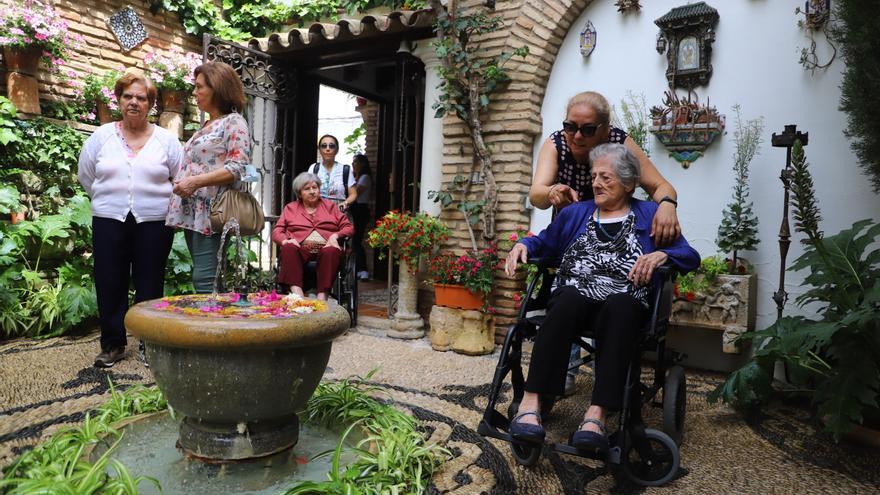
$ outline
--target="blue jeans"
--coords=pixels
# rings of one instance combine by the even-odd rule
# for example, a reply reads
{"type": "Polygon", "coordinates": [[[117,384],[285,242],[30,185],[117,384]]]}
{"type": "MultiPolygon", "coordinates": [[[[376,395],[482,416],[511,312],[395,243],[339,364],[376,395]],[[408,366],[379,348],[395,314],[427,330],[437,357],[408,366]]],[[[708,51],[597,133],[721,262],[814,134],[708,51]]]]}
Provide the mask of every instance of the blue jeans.
{"type": "Polygon", "coordinates": [[[192,258],[192,279],[196,293],[212,293],[218,264],[217,256],[220,246],[220,234],[206,235],[190,230],[184,230],[187,246],[192,258]]]}

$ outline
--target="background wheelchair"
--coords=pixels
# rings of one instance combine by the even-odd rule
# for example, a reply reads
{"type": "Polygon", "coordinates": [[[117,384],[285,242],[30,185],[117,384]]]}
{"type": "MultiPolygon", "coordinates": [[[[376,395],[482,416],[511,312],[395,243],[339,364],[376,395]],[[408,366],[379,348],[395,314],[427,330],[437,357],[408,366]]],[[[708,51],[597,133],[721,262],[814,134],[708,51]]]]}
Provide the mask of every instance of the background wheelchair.
{"type": "MultiPolygon", "coordinates": [[[[625,395],[615,431],[608,425],[610,449],[604,453],[579,450],[563,442],[547,446],[553,451],[605,461],[616,477],[623,476],[641,486],[661,486],[678,476],[680,462],[679,445],[682,439],[686,407],[686,376],[682,367],[674,364],[685,356],[666,348],[666,333],[671,306],[673,270],[665,266],[658,268],[662,282],[650,294],[650,318],[640,334],[641,340],[631,361],[624,389],[620,392],[625,395]],[[647,428],[642,417],[642,405],[649,403],[663,409],[663,431],[647,428]],[[641,364],[643,351],[657,352],[651,385],[641,383],[641,364]],[[658,393],[662,390],[662,399],[658,399],[658,393]]],[[[529,262],[538,265],[538,273],[528,284],[526,296],[520,309],[517,323],[508,331],[495,372],[487,406],[478,428],[481,435],[510,442],[514,458],[520,465],[531,466],[538,462],[544,446],[515,440],[509,434],[510,421],[515,415],[524,393],[524,375],[522,367],[522,344],[527,339],[533,339],[541,326],[559,259],[533,259],[529,262]],[[496,409],[503,383],[509,374],[511,378],[513,397],[506,416],[496,409]]],[[[572,365],[572,370],[595,359],[595,349],[586,339],[592,338],[593,332],[588,328],[576,342],[588,354],[572,365]]],[[[540,400],[542,419],[548,416],[556,400],[556,396],[542,396],[540,400]]]]}
{"type": "MultiPolygon", "coordinates": [[[[351,327],[355,327],[357,323],[358,287],[356,276],[355,260],[351,246],[351,238],[341,236],[338,240],[343,253],[335,279],[330,291],[330,296],[337,300],[348,312],[351,320],[351,327]]],[[[304,271],[303,290],[307,292],[316,286],[317,263],[313,260],[305,264],[304,271]]],[[[290,287],[279,287],[286,292],[290,287]]],[[[278,259],[280,264],[280,250],[278,259]]],[[[275,268],[277,274],[278,266],[275,268]]]]}

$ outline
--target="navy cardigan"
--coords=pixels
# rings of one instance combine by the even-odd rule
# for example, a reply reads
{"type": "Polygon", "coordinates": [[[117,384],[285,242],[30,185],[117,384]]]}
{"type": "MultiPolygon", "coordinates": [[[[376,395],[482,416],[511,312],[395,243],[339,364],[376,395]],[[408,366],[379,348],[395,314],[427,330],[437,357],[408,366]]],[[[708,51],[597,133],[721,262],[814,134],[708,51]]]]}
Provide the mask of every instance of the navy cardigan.
{"type": "MultiPolygon", "coordinates": [[[[536,236],[521,239],[519,242],[525,245],[530,257],[544,257],[561,258],[567,250],[586,230],[587,224],[596,208],[595,200],[589,200],[572,204],[562,209],[548,227],[536,236]]],[[[632,199],[630,205],[635,217],[635,229],[637,238],[643,250],[643,255],[657,250],[650,235],[652,220],[659,206],[655,203],[632,199]]],[[[671,245],[660,249],[669,256],[669,262],[682,274],[691,271],[700,266],[700,254],[690,246],[682,234],[671,245]]]]}

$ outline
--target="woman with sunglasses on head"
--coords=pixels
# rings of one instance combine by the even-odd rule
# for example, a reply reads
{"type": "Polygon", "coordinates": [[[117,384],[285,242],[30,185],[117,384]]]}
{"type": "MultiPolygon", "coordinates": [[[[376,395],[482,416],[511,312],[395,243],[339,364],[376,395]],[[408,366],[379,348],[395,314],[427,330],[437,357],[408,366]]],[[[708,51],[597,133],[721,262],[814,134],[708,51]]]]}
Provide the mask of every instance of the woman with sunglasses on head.
{"type": "Polygon", "coordinates": [[[670,183],[665,180],[648,157],[626,132],[610,125],[610,107],[605,97],[595,92],[589,91],[577,94],[569,100],[562,130],[554,132],[543,144],[539,154],[537,167],[529,193],[531,204],[540,209],[546,209],[552,205],[556,211],[574,202],[592,199],[589,153],[598,145],[606,143],[619,143],[625,145],[638,159],[641,170],[641,186],[659,206],[652,222],[650,235],[658,246],[666,246],[679,237],[681,231],[676,212],[677,202],[677,193],[670,183]]]}
{"type": "MultiPolygon", "coordinates": [[[[657,247],[667,247],[679,238],[681,232],[676,212],[677,202],[677,193],[670,183],[665,180],[648,157],[626,132],[610,125],[610,107],[605,97],[596,92],[589,91],[577,94],[569,100],[562,130],[554,132],[544,143],[540,151],[537,166],[529,194],[531,203],[537,208],[544,209],[554,206],[554,214],[571,203],[593,199],[594,195],[591,183],[591,167],[589,155],[597,146],[608,143],[623,144],[638,160],[641,173],[640,186],[659,204],[651,223],[650,236],[657,247]]],[[[576,370],[567,372],[563,395],[568,396],[576,392],[576,370]]],[[[571,348],[570,363],[574,363],[580,356],[580,347],[574,343],[571,348]]]]}
{"type": "Polygon", "coordinates": [[[320,161],[310,166],[309,171],[319,177],[321,182],[320,196],[329,199],[338,205],[339,209],[344,212],[357,198],[356,180],[350,166],[338,163],[335,159],[339,149],[339,141],[334,135],[325,134],[318,141],[318,149],[320,156],[320,161]]]}

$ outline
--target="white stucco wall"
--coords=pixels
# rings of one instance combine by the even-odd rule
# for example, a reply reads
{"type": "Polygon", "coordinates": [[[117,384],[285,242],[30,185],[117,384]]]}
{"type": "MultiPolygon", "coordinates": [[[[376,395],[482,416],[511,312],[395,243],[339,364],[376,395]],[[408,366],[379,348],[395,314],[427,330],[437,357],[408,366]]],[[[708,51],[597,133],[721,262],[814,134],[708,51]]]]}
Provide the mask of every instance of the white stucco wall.
{"type": "MultiPolygon", "coordinates": [[[[810,43],[798,26],[794,8],[804,3],[800,0],[746,1],[708,1],[720,14],[711,62],[715,70],[708,85],[696,88],[702,102],[706,99],[728,117],[727,134],[719,137],[687,171],[681,167],[655,138],[651,137],[652,159],[662,174],[678,189],[679,217],[686,237],[704,257],[717,252],[714,243],[724,207],[731,199],[733,180],[732,166],[734,121],[731,106],[741,104],[744,118],[765,117],[764,141],[751,165],[751,197],[760,222],[758,251],[743,253],[755,266],[758,274],[758,329],[773,323],[777,312],[771,296],[778,286],[779,256],[777,239],[782,216],[783,189],[779,176],[785,161],[785,149],[770,146],[771,132],[781,133],[785,124],[798,124],[798,130],[810,132],[806,152],[823,218],[822,229],[830,235],[862,218],[880,219],[880,197],[871,191],[842,131],[847,116],[838,110],[843,63],[837,59],[828,71],[806,72],[798,63],[800,48],[810,43]]],[[[592,3],[572,26],[554,63],[542,109],[544,131],[535,144],[535,160],[541,143],[551,132],[560,128],[568,98],[579,91],[592,90],[601,92],[618,108],[628,89],[645,95],[649,106],[660,104],[666,85],[666,57],[655,52],[655,42],[658,30],[652,21],[685,1],[656,0],[644,3],[641,13],[621,15],[610,1],[592,3]],[[588,59],[579,53],[579,33],[589,18],[598,32],[597,47],[588,59]]],[[[805,273],[787,273],[786,289],[790,294],[787,312],[795,312],[793,299],[803,291],[800,286],[805,273]]],[[[549,212],[534,210],[531,229],[538,231],[549,223],[549,212]]],[[[802,253],[801,234],[793,233],[788,263],[802,253]]],[[[821,51],[824,39],[817,40],[821,51]]]]}

